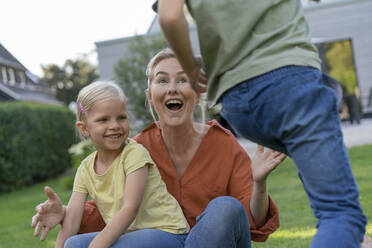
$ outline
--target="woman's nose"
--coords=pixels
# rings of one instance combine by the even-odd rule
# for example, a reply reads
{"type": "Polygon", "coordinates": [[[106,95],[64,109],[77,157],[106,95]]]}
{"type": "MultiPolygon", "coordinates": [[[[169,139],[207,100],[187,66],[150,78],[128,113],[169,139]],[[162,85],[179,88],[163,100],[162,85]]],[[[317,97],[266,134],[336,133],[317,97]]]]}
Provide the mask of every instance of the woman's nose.
{"type": "Polygon", "coordinates": [[[168,83],[168,89],[167,89],[169,94],[173,94],[177,92],[178,90],[178,84],[174,81],[170,81],[172,82],[168,83]]]}

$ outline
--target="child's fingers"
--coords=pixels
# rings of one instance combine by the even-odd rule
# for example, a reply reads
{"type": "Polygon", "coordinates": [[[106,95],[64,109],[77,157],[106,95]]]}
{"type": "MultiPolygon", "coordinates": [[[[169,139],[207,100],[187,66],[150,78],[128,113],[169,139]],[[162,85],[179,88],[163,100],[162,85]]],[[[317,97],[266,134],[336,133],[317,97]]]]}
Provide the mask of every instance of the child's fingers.
{"type": "Polygon", "coordinates": [[[44,191],[49,200],[52,200],[53,201],[57,199],[57,196],[51,187],[47,186],[45,186],[44,189],[44,191]]]}
{"type": "Polygon", "coordinates": [[[37,214],[32,217],[31,227],[33,228],[37,227],[36,226],[39,221],[39,214],[37,214]]]}
{"type": "Polygon", "coordinates": [[[42,226],[40,222],[37,222],[36,227],[34,232],[34,236],[37,237],[39,235],[42,228],[42,226]]]}
{"type": "Polygon", "coordinates": [[[44,241],[46,238],[50,229],[47,227],[45,227],[40,238],[40,241],[44,241]]]}

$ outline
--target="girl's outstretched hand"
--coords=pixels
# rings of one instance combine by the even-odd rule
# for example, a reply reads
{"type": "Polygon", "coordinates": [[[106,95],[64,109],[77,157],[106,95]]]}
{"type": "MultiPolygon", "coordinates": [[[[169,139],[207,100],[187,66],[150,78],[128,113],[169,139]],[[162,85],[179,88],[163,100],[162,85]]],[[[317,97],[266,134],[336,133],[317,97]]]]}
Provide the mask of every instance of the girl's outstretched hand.
{"type": "Polygon", "coordinates": [[[40,238],[41,241],[45,240],[46,237],[49,231],[57,225],[61,223],[64,217],[65,211],[64,207],[60,199],[48,185],[44,189],[45,193],[48,198],[44,203],[42,203],[35,207],[36,214],[33,216],[31,226],[33,228],[35,228],[34,236],[38,236],[43,229],[42,234],[40,238]]]}
{"type": "Polygon", "coordinates": [[[256,152],[252,160],[252,165],[251,163],[253,180],[258,183],[266,181],[268,175],[287,157],[285,154],[266,148],[266,150],[263,146],[259,145],[258,146],[256,152]]]}

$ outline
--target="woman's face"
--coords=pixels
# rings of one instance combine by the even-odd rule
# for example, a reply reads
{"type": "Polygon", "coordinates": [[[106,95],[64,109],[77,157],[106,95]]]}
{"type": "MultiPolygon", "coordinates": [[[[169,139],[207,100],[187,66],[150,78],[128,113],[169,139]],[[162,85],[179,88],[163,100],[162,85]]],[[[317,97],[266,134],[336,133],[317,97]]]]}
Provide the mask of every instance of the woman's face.
{"type": "Polygon", "coordinates": [[[153,72],[153,76],[148,93],[149,102],[154,108],[162,124],[173,126],[178,126],[189,122],[193,123],[193,113],[195,105],[199,102],[199,97],[191,87],[188,79],[181,66],[176,58],[168,58],[159,62],[155,67],[153,72]]]}

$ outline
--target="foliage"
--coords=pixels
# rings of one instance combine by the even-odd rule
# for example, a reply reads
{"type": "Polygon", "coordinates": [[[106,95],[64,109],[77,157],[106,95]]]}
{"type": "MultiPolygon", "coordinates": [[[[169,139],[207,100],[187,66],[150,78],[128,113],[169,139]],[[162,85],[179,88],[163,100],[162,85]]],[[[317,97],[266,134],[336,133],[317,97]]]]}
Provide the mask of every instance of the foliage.
{"type": "Polygon", "coordinates": [[[141,130],[153,121],[149,112],[146,108],[146,98],[145,91],[147,88],[147,78],[145,74],[147,66],[150,60],[157,52],[166,47],[166,42],[162,36],[149,37],[147,36],[136,36],[129,42],[128,51],[123,58],[119,60],[115,67],[115,80],[123,89],[128,99],[128,109],[131,115],[133,115],[135,121],[131,121],[131,130],[137,132],[141,130]]]}
{"type": "Polygon", "coordinates": [[[42,79],[49,84],[52,88],[56,90],[56,98],[63,102],[67,105],[71,102],[76,100],[78,93],[82,87],[94,81],[98,78],[97,68],[88,61],[87,56],[81,56],[80,58],[74,59],[67,59],[62,67],[55,64],[46,65],[46,66],[42,65],[43,74],[44,74],[42,79]]]}
{"type": "MultiPolygon", "coordinates": [[[[315,232],[315,220],[312,215],[307,198],[300,181],[297,176],[297,170],[292,161],[288,159],[284,163],[279,166],[270,176],[268,181],[270,194],[279,206],[281,226],[266,242],[262,243],[253,242],[252,248],[277,247],[293,248],[304,247],[308,247],[315,232]]],[[[53,247],[55,242],[59,227],[51,230],[46,241],[40,243],[39,239],[32,236],[33,231],[30,227],[31,218],[34,213],[34,207],[41,202],[45,201],[46,197],[43,191],[44,185],[50,185],[61,198],[66,205],[72,190],[65,189],[57,180],[52,180],[47,182],[7,194],[0,195],[0,210],[2,217],[0,224],[0,248],[17,247],[53,247]]],[[[372,185],[370,182],[372,175],[372,166],[371,153],[372,145],[350,148],[350,157],[353,171],[360,190],[360,199],[364,212],[369,220],[367,227],[367,233],[372,236],[372,208],[370,207],[372,203],[372,185]]]]}
{"type": "Polygon", "coordinates": [[[95,151],[95,149],[93,145],[90,140],[91,139],[87,139],[71,146],[68,151],[71,155],[71,159],[74,171],[75,170],[76,171],[79,166],[84,158],[85,158],[94,151],[95,151]]]}
{"type": "Polygon", "coordinates": [[[94,151],[95,151],[95,149],[90,140],[91,139],[87,139],[80,142],[71,146],[68,151],[71,156],[72,168],[72,173],[62,178],[62,185],[67,189],[72,190],[73,186],[74,177],[77,169],[81,163],[88,155],[94,151]]]}
{"type": "Polygon", "coordinates": [[[68,108],[54,105],[36,104],[21,102],[12,102],[10,103],[0,104],[0,193],[12,190],[21,186],[33,184],[57,175],[70,167],[70,158],[67,151],[73,142],[74,132],[74,116],[68,108]]]}

